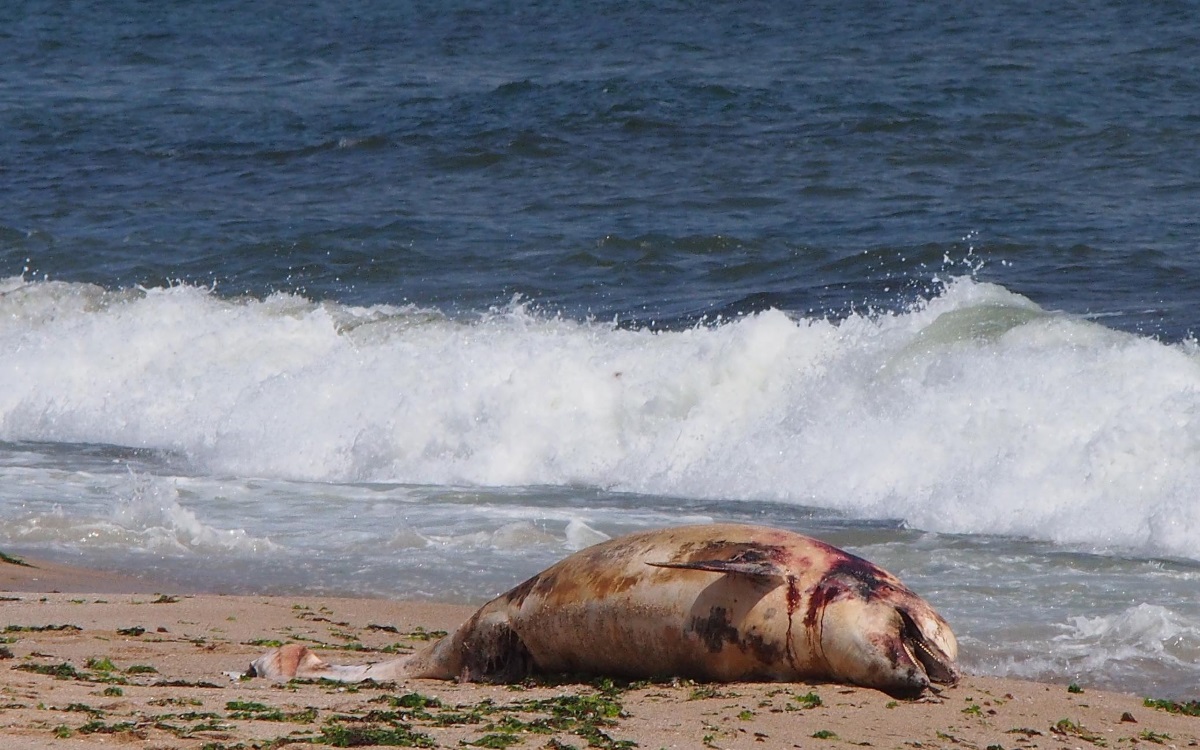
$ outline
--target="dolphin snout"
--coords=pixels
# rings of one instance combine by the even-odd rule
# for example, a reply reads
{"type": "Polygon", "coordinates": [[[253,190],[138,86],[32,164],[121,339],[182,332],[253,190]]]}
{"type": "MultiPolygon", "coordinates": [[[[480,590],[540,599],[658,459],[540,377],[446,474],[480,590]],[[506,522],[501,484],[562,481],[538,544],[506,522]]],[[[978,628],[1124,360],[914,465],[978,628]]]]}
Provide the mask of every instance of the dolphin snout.
{"type": "Polygon", "coordinates": [[[959,681],[960,673],[955,662],[957,649],[957,644],[952,640],[946,639],[936,621],[928,624],[928,628],[922,629],[915,618],[903,609],[897,609],[902,621],[901,641],[906,653],[913,663],[921,669],[930,683],[953,685],[959,681]]]}

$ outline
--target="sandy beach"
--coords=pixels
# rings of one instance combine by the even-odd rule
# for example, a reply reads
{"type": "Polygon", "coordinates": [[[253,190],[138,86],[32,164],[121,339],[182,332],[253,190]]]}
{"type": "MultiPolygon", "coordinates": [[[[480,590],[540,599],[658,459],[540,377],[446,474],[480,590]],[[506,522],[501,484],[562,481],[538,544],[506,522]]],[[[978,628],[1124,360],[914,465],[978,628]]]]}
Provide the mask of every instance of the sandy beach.
{"type": "Polygon", "coordinates": [[[472,611],[467,607],[370,599],[208,595],[167,589],[127,578],[29,560],[0,562],[0,609],[4,630],[0,653],[0,748],[136,747],[209,749],[345,746],[595,748],[968,748],[982,750],[1028,750],[1048,748],[1190,747],[1200,745],[1200,718],[1146,705],[1142,697],[1069,686],[970,676],[956,687],[916,702],[898,701],[876,691],[831,684],[740,684],[567,682],[537,681],[518,686],[463,685],[427,680],[345,686],[323,683],[281,684],[229,677],[272,646],[295,640],[320,649],[328,660],[346,663],[377,660],[415,648],[460,624],[472,611]]]}

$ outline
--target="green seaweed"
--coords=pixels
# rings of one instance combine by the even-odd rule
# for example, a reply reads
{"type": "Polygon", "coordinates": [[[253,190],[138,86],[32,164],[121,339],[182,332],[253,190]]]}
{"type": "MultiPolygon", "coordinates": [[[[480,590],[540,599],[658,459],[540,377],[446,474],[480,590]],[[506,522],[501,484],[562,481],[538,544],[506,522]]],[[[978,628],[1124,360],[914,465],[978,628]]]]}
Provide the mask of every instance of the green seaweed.
{"type": "Polygon", "coordinates": [[[87,668],[98,671],[105,672],[110,672],[118,670],[115,664],[107,657],[94,657],[88,659],[86,663],[87,668]]]}
{"type": "Polygon", "coordinates": [[[429,735],[413,731],[408,727],[346,726],[339,724],[329,724],[321,728],[321,736],[310,740],[315,743],[329,745],[335,747],[355,747],[376,745],[410,747],[434,747],[435,743],[429,735]]]}
{"type": "Polygon", "coordinates": [[[248,645],[257,647],[274,648],[278,648],[284,645],[283,641],[276,639],[257,639],[244,642],[244,645],[248,645]]]}
{"type": "Polygon", "coordinates": [[[1082,725],[1069,719],[1064,718],[1055,723],[1051,728],[1051,731],[1057,734],[1077,737],[1100,747],[1107,747],[1107,741],[1100,735],[1089,731],[1082,725]]]}
{"type": "Polygon", "coordinates": [[[1143,704],[1147,707],[1178,714],[1193,716],[1200,716],[1200,700],[1194,700],[1183,702],[1179,702],[1171,700],[1145,698],[1143,704]]]}
{"type": "Polygon", "coordinates": [[[126,732],[132,732],[136,733],[139,725],[135,722],[127,721],[108,724],[100,720],[92,720],[79,727],[77,731],[81,734],[112,734],[126,732]]]}
{"type": "Polygon", "coordinates": [[[317,717],[317,709],[311,707],[302,711],[288,712],[261,703],[242,701],[229,701],[225,705],[226,710],[231,711],[228,718],[236,720],[251,720],[298,723],[306,724],[314,722],[317,717]]]}
{"type": "Polygon", "coordinates": [[[70,664],[65,662],[58,665],[21,664],[14,667],[15,670],[51,676],[56,678],[65,680],[70,679],[77,680],[86,679],[86,676],[70,664]]]}
{"type": "Polygon", "coordinates": [[[420,626],[418,626],[404,636],[410,640],[428,641],[442,638],[447,635],[447,631],[443,630],[427,630],[420,626]]]}
{"type": "Polygon", "coordinates": [[[202,688],[221,689],[223,686],[205,681],[169,680],[160,680],[153,683],[152,687],[185,687],[202,688]]]}
{"type": "Polygon", "coordinates": [[[14,556],[9,555],[3,552],[0,552],[0,562],[19,566],[32,568],[36,567],[22,559],[14,556]]]}
{"type": "Polygon", "coordinates": [[[78,703],[71,703],[62,709],[63,711],[72,712],[83,712],[95,716],[101,716],[104,712],[86,704],[78,703]]]}
{"type": "Polygon", "coordinates": [[[5,626],[5,632],[57,632],[64,631],[77,632],[82,631],[81,627],[70,624],[62,624],[58,625],[31,626],[11,625],[5,626]]]}
{"type": "Polygon", "coordinates": [[[488,748],[507,748],[521,742],[521,738],[515,734],[509,733],[488,733],[473,741],[462,743],[469,746],[488,748]]]}

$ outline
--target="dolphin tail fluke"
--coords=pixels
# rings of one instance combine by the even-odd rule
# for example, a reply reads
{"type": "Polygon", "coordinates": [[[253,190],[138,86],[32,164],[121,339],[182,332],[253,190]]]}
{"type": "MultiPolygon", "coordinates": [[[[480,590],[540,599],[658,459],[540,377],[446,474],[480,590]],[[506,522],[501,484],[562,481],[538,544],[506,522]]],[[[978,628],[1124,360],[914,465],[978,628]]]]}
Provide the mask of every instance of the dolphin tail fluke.
{"type": "Polygon", "coordinates": [[[325,679],[338,682],[391,681],[408,677],[406,665],[409,660],[407,656],[381,663],[358,665],[341,665],[329,664],[315,655],[309,648],[299,644],[289,644],[273,650],[253,661],[245,675],[249,677],[261,677],[278,681],[294,679],[325,679]]]}

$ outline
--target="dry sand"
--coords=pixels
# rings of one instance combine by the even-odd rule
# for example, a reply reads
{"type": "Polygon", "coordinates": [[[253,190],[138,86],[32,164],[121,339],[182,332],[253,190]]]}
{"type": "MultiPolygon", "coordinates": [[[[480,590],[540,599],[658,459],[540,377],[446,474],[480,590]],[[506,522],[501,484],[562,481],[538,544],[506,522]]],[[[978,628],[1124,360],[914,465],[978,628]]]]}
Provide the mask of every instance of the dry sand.
{"type": "Polygon", "coordinates": [[[854,746],[891,749],[954,748],[993,750],[1198,746],[1200,719],[1145,706],[1141,697],[1054,685],[973,676],[935,697],[915,702],[897,701],[876,691],[829,684],[698,684],[687,682],[609,686],[600,681],[491,686],[424,680],[354,686],[311,683],[284,685],[228,678],[278,641],[301,641],[322,649],[327,659],[345,663],[376,660],[420,646],[436,631],[453,629],[471,613],[465,607],[362,599],[195,595],[154,588],[144,582],[41,563],[32,568],[0,561],[0,627],[0,745],[1,749],[99,747],[228,749],[277,747],[407,745],[420,747],[611,748],[810,748],[832,750],[854,746]]]}

